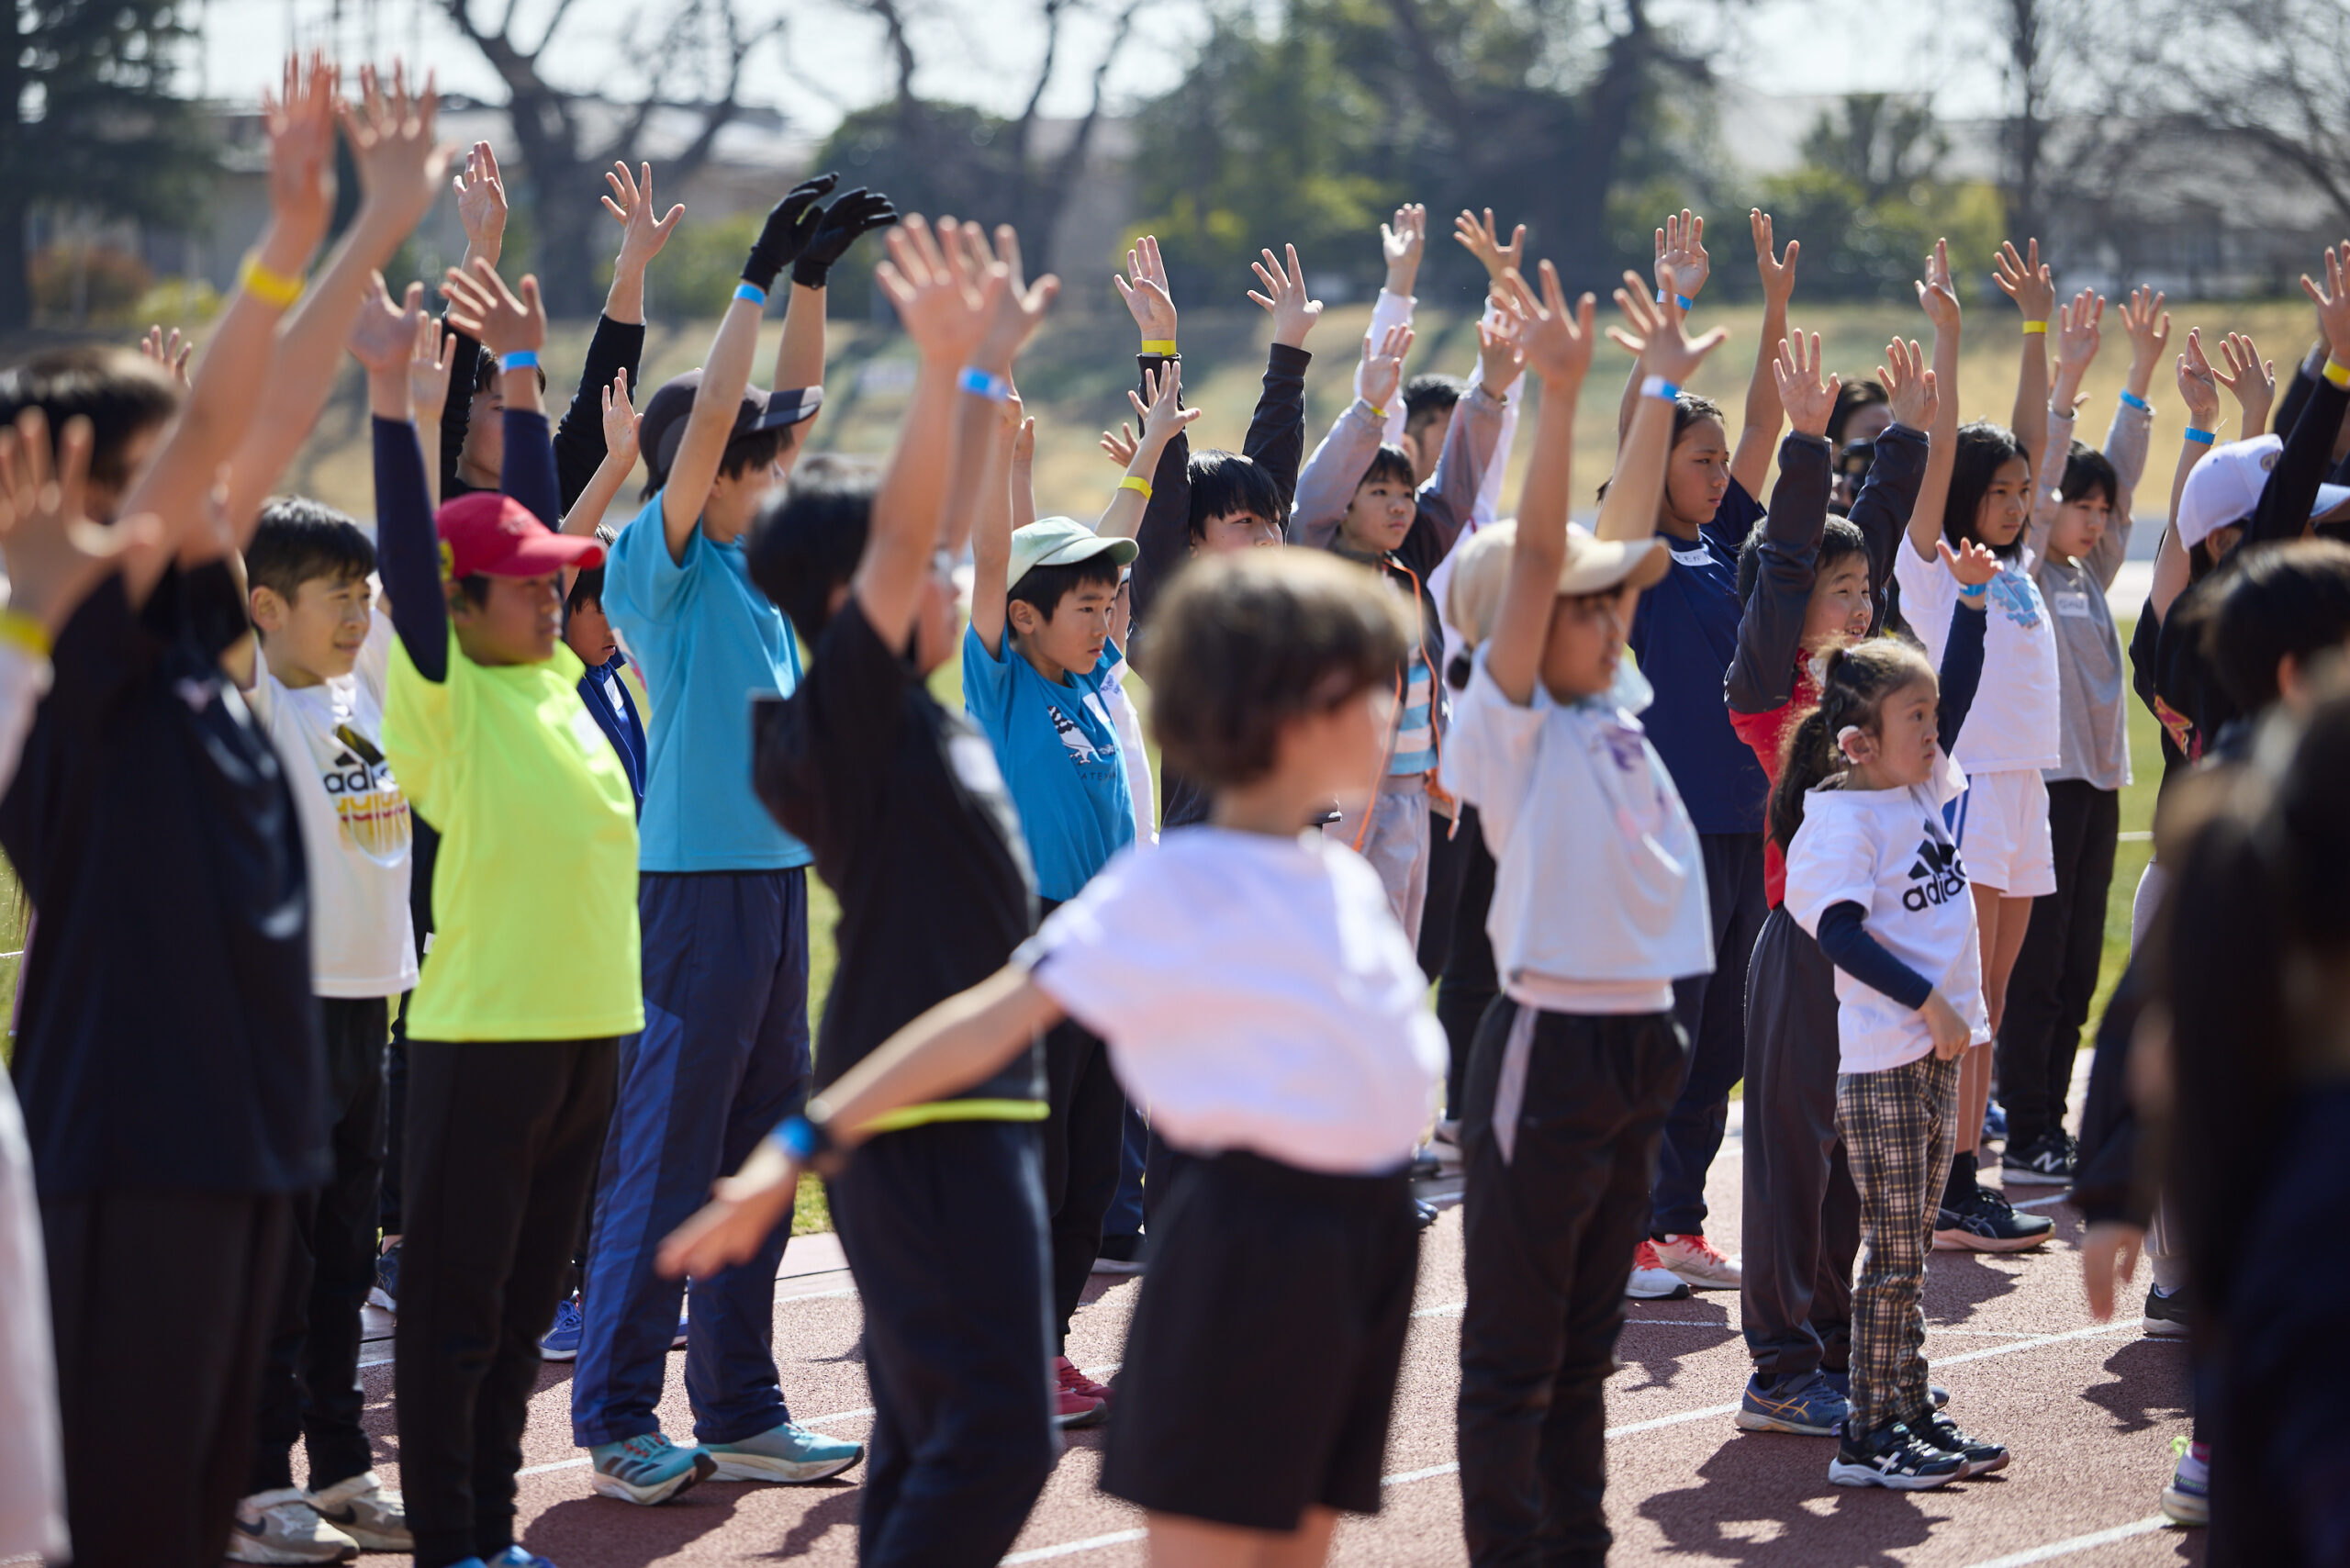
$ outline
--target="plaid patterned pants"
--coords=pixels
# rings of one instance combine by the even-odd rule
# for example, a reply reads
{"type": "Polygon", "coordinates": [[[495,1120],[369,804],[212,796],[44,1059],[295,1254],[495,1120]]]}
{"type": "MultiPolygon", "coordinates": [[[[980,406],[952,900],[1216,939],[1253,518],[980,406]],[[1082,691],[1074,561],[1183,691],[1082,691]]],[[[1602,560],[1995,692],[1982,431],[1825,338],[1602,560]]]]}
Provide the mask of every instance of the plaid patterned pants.
{"type": "Polygon", "coordinates": [[[1838,1076],[1836,1117],[1861,1203],[1862,1244],[1852,1300],[1850,1381],[1854,1429],[1863,1435],[1892,1420],[1912,1421],[1930,1414],[1921,1290],[1938,1200],[1953,1155],[1959,1062],[1929,1057],[1890,1070],[1838,1076]]]}

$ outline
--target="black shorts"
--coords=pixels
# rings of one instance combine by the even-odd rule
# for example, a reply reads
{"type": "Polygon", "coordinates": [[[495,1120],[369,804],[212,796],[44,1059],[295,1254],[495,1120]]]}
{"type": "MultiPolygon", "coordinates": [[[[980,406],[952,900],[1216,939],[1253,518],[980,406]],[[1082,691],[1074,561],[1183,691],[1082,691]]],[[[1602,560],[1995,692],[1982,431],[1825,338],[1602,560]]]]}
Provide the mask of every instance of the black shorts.
{"type": "Polygon", "coordinates": [[[1419,1238],[1406,1175],[1337,1176],[1302,1170],[1250,1153],[1233,1152],[1187,1164],[1168,1195],[1124,1359],[1101,1489],[1147,1509],[1272,1533],[1293,1530],[1309,1506],[1375,1514],[1393,1396],[1416,1282],[1419,1238]],[[1234,1436],[1260,1416],[1267,1388],[1280,1387],[1285,1414],[1279,1439],[1239,1454],[1234,1436]]]}

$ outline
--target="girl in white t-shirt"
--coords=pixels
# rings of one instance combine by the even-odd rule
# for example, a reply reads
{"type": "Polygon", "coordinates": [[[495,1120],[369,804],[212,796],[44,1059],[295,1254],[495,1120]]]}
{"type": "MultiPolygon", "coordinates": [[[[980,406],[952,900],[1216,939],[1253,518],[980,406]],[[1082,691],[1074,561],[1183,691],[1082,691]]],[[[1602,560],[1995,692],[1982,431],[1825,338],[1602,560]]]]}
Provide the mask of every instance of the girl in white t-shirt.
{"type": "MultiPolygon", "coordinates": [[[[2017,407],[2035,416],[2022,435],[1989,422],[1957,425],[1960,313],[1942,246],[1938,245],[1919,296],[1935,328],[1934,371],[1940,395],[1926,472],[1908,527],[1909,548],[1896,551],[1902,613],[1940,666],[1956,583],[1936,562],[1936,542],[1982,543],[2000,558],[2000,571],[1990,586],[1981,699],[1951,750],[1970,781],[1953,809],[1953,834],[1972,869],[1985,1000],[1994,1036],[1999,1027],[2007,982],[2026,933],[2034,898],[2055,891],[2053,852],[2042,770],[2061,764],[2061,692],[2053,622],[2033,577],[2025,539],[2048,391],[2044,341],[2056,294],[2047,269],[2004,248],[1998,279],[2023,310],[2027,348],[2017,407]]],[[[1934,1226],[1937,1246],[2008,1251],[2045,1239],[2043,1216],[2020,1216],[1976,1178],[1975,1153],[1990,1094],[1991,1055],[1968,1053],[1960,1066],[1960,1133],[1934,1226]]]]}
{"type": "Polygon", "coordinates": [[[1987,1038],[1970,882],[1942,808],[1964,791],[1966,778],[1942,745],[1965,722],[1987,585],[1979,582],[1958,599],[1976,610],[1953,634],[1953,701],[1942,711],[1935,670],[1911,644],[1876,638],[1829,655],[1818,705],[1796,730],[1772,801],[1774,823],[1796,822],[1788,852],[1785,907],[1835,965],[1840,1055],[1836,1117],[1861,1202],[1863,1245],[1852,1306],[1849,1417],[1829,1475],[1837,1484],[1919,1490],[2006,1465],[2005,1449],[1970,1438],[1932,1405],[1924,1356],[1920,1299],[1932,1203],[1953,1144],[1962,1132],[1957,1059],[1987,1038]]]}

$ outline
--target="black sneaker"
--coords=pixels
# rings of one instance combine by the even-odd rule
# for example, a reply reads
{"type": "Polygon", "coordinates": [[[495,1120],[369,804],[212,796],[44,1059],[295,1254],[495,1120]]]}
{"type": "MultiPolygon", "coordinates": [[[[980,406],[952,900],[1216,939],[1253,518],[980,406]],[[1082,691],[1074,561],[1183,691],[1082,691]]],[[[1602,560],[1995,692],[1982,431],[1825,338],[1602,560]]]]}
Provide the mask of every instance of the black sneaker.
{"type": "Polygon", "coordinates": [[[2002,1193],[1981,1185],[1957,1210],[1940,1209],[1932,1238],[1935,1249],[2011,1253],[2043,1244],[2053,1232],[2053,1221],[2042,1215],[2018,1214],[2002,1193]]]}
{"type": "Polygon", "coordinates": [[[1829,1477],[1832,1484],[1849,1486],[1880,1486],[1904,1491],[1931,1489],[1959,1479],[1965,1472],[1966,1462],[1962,1455],[1942,1450],[1920,1437],[1903,1422],[1888,1422],[1862,1438],[1854,1438],[1848,1426],[1839,1439],[1838,1450],[1830,1464],[1829,1477]]]}
{"type": "Polygon", "coordinates": [[[2001,1168],[2007,1182],[2034,1184],[2068,1185],[2074,1179],[2074,1160],[2069,1138],[2060,1131],[2047,1131],[2020,1149],[2011,1148],[2001,1158],[2001,1168]]]}
{"type": "Polygon", "coordinates": [[[2009,1465],[2011,1454],[2002,1445],[1968,1437],[1948,1415],[1936,1411],[1913,1425],[1919,1436],[1942,1450],[1960,1456],[1965,1462],[1962,1478],[1998,1471],[2009,1465]]]}
{"type": "Polygon", "coordinates": [[[2186,1338],[2189,1333],[2187,1295],[2184,1288],[2165,1294],[2151,1284],[2143,1313],[2144,1336],[2152,1338],[2186,1338]]]}
{"type": "Polygon", "coordinates": [[[367,1297],[367,1304],[396,1315],[401,1241],[396,1241],[376,1257],[375,1268],[375,1282],[367,1297]]]}

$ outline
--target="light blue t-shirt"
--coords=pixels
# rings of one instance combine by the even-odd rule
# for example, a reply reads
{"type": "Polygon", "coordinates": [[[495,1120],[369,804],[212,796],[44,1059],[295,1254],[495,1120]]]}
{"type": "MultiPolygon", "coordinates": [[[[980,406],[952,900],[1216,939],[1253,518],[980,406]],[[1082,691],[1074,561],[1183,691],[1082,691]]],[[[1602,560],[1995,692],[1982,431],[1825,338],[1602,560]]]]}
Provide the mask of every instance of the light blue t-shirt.
{"type": "Polygon", "coordinates": [[[1106,644],[1100,660],[1090,673],[1070,672],[1068,686],[1050,683],[1013,649],[1007,632],[999,655],[990,655],[976,633],[967,629],[962,666],[965,708],[991,742],[1027,841],[1042,899],[1069,901],[1135,835],[1131,795],[1115,729],[1101,690],[1122,655],[1114,644],[1106,644]]]}
{"type": "Polygon", "coordinates": [[[801,674],[797,643],[789,622],[749,579],[742,544],[715,544],[697,528],[688,537],[679,564],[669,558],[657,494],[622,528],[609,554],[602,605],[642,671],[652,700],[640,834],[642,871],[667,873],[790,868],[811,863],[811,852],[780,828],[754,792],[752,772],[752,700],[758,696],[791,694],[801,674]]]}

